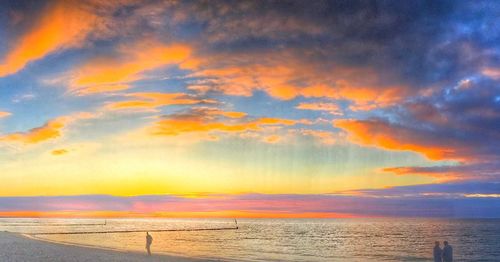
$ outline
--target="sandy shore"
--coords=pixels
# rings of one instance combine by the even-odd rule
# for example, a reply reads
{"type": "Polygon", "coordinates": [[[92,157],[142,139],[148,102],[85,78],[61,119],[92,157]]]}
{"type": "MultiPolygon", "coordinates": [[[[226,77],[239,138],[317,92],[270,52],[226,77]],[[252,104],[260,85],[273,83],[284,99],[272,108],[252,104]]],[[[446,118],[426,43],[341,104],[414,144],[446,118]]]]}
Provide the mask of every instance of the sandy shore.
{"type": "Polygon", "coordinates": [[[203,261],[196,259],[163,255],[154,255],[150,257],[145,254],[98,249],[83,247],[60,244],[36,240],[14,233],[0,232],[0,261],[11,262],[11,261],[20,262],[29,262],[33,261],[50,262],[67,261],[71,262],[90,261],[162,261],[184,262],[203,261]]]}

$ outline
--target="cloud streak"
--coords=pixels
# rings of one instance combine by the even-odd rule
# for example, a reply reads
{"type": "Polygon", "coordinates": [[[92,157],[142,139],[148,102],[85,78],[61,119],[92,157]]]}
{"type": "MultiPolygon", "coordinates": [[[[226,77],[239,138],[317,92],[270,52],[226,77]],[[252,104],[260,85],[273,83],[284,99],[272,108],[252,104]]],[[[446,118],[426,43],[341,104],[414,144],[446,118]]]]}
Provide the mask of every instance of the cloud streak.
{"type": "Polygon", "coordinates": [[[10,112],[0,111],[0,118],[3,118],[8,117],[12,114],[10,112]]]}
{"type": "Polygon", "coordinates": [[[118,55],[115,57],[98,57],[87,62],[78,68],[74,70],[70,86],[71,91],[80,95],[87,95],[91,94],[124,90],[130,88],[129,83],[136,81],[142,78],[141,73],[164,66],[171,65],[180,65],[186,62],[193,50],[189,46],[180,44],[172,44],[168,45],[152,40],[144,40],[130,45],[125,45],[118,48],[118,55]]]}
{"type": "Polygon", "coordinates": [[[1,135],[0,136],[0,142],[10,143],[14,142],[19,143],[26,145],[36,144],[47,141],[52,140],[59,138],[63,135],[63,129],[69,124],[77,120],[90,118],[95,117],[89,113],[77,113],[67,116],[63,116],[52,119],[48,121],[42,126],[33,128],[25,132],[17,132],[1,135]]]}
{"type": "Polygon", "coordinates": [[[62,130],[65,126],[67,122],[65,118],[57,118],[49,121],[41,127],[33,128],[26,132],[18,132],[0,136],[0,142],[19,142],[25,144],[34,144],[49,140],[59,138],[62,134],[62,130]]]}
{"type": "Polygon", "coordinates": [[[266,127],[274,126],[274,127],[295,125],[297,122],[293,120],[273,118],[260,118],[248,121],[229,123],[218,120],[213,120],[196,117],[186,116],[188,117],[180,116],[170,117],[157,121],[151,130],[152,134],[156,136],[174,136],[186,133],[209,133],[213,132],[232,133],[240,133],[248,131],[259,131],[266,127]]]}
{"type": "Polygon", "coordinates": [[[47,55],[56,51],[81,45],[89,33],[93,30],[97,17],[93,14],[88,12],[80,5],[72,1],[57,1],[48,5],[34,24],[28,31],[17,39],[13,46],[0,63],[0,77],[2,77],[13,74],[24,68],[29,63],[40,59],[47,55]]]}
{"type": "Polygon", "coordinates": [[[407,150],[422,153],[430,159],[434,160],[451,159],[458,158],[456,152],[456,148],[448,146],[446,142],[439,144],[434,141],[429,141],[428,137],[433,134],[424,132],[420,133],[402,126],[395,125],[379,120],[344,120],[336,120],[334,123],[335,126],[348,132],[350,141],[361,145],[376,146],[384,149],[397,150],[407,150]]]}
{"type": "Polygon", "coordinates": [[[123,96],[133,98],[130,100],[121,101],[108,103],[106,106],[107,109],[113,110],[136,109],[143,109],[147,110],[170,105],[191,105],[198,104],[211,101],[201,100],[187,94],[183,93],[130,93],[123,96]]]}

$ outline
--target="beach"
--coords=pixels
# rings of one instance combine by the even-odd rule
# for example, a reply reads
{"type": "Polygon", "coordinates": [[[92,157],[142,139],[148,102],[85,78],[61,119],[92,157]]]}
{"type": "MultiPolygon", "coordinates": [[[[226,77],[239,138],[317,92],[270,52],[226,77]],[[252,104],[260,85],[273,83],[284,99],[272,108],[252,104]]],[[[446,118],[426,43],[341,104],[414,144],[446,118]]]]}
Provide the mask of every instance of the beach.
{"type": "Polygon", "coordinates": [[[70,262],[91,261],[160,261],[187,262],[202,261],[196,259],[172,256],[164,255],[158,255],[154,254],[150,257],[145,254],[141,254],[136,252],[129,252],[109,250],[70,245],[60,244],[33,239],[20,234],[4,232],[0,232],[0,261],[11,262],[29,262],[33,261],[42,262],[49,262],[66,261],[70,262]]]}

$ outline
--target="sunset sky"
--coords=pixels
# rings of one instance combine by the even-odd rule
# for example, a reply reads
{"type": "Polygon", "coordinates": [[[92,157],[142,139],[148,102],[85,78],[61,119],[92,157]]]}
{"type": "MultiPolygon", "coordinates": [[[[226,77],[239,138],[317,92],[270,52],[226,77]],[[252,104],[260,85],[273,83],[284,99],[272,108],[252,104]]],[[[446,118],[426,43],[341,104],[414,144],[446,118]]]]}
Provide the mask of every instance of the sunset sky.
{"type": "Polygon", "coordinates": [[[155,216],[178,217],[305,217],[409,216],[464,217],[500,217],[500,5],[492,1],[134,1],[1,1],[0,14],[0,216],[155,216]]]}

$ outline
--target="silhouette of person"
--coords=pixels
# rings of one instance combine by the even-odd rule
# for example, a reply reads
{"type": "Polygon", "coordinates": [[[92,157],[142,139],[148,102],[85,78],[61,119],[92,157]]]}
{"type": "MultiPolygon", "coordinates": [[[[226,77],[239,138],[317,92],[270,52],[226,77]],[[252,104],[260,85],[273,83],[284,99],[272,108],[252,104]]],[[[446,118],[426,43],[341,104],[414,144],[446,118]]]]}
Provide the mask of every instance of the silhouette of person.
{"type": "Polygon", "coordinates": [[[442,252],[443,252],[441,248],[440,247],[440,242],[436,240],[433,252],[434,262],[442,262],[442,252]]]}
{"type": "Polygon", "coordinates": [[[149,256],[151,256],[151,252],[150,247],[153,241],[153,239],[151,235],[147,231],[146,238],[146,249],[149,256]]]}
{"type": "Polygon", "coordinates": [[[449,245],[447,241],[444,241],[443,253],[442,258],[443,256],[443,262],[452,262],[453,260],[453,250],[451,245],[449,245]]]}

